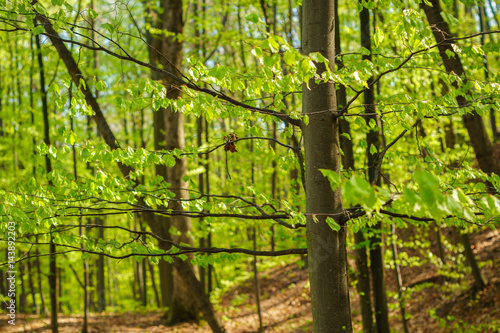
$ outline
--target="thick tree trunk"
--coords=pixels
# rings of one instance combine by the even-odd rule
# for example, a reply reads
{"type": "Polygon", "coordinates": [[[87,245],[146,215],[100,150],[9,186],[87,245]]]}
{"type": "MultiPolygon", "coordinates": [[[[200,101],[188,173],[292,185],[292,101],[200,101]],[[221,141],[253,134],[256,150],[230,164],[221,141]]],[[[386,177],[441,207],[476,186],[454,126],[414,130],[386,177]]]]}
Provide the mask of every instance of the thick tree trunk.
{"type": "MultiPolygon", "coordinates": [[[[196,276],[191,264],[175,257],[173,265],[178,274],[183,278],[184,285],[189,287],[189,295],[193,300],[198,310],[201,311],[205,319],[215,333],[226,331],[219,321],[209,300],[196,276]]],[[[64,44],[48,19],[38,13],[36,17],[43,25],[44,29],[61,58],[65,64],[68,71],[74,82],[78,84],[81,80],[85,81],[81,72],[71,54],[64,44]]],[[[99,132],[108,146],[112,149],[118,149],[118,143],[103,114],[97,101],[91,91],[88,82],[79,86],[80,90],[85,97],[87,104],[91,107],[94,112],[92,119],[96,122],[99,132]]],[[[165,232],[163,225],[158,223],[152,214],[144,214],[146,222],[155,234],[164,239],[170,240],[171,238],[169,234],[165,232]]],[[[128,178],[133,169],[129,166],[119,163],[117,163],[124,177],[128,178]]],[[[167,251],[170,247],[170,243],[162,242],[159,247],[167,251]]],[[[139,197],[137,205],[147,206],[142,198],[139,197]]]]}
{"type": "Polygon", "coordinates": [[[172,300],[173,290],[174,287],[173,282],[173,265],[170,263],[162,259],[158,265],[160,281],[161,307],[170,308],[172,300]]]}
{"type": "MultiPolygon", "coordinates": [[[[164,128],[158,128],[159,133],[155,133],[155,139],[163,130],[165,145],[161,148],[169,150],[184,148],[184,115],[169,107],[158,110],[159,115],[154,118],[164,128]],[[164,119],[163,124],[159,118],[163,115],[164,119]]],[[[185,286],[185,280],[174,272],[173,281],[174,287],[168,317],[168,322],[173,323],[197,318],[196,306],[189,292],[189,286],[185,286]]],[[[154,65],[161,65],[167,70],[173,73],[177,72],[181,69],[182,49],[182,43],[174,36],[153,38],[153,44],[157,50],[150,49],[150,58],[154,65]]],[[[161,4],[162,12],[156,13],[157,17],[156,28],[176,34],[181,33],[183,29],[182,14],[182,0],[164,0],[161,4]]],[[[172,167],[165,170],[164,178],[169,183],[177,199],[187,199],[189,195],[185,189],[187,185],[183,178],[186,173],[186,159],[176,159],[176,164],[172,167]]],[[[178,215],[170,217],[168,222],[180,232],[181,236],[173,237],[175,241],[191,244],[192,240],[187,235],[191,228],[190,218],[178,215]]],[[[163,77],[162,82],[167,89],[167,98],[174,100],[180,97],[180,90],[176,87],[176,83],[170,79],[163,77]]],[[[178,201],[170,201],[167,209],[182,210],[182,204],[178,201]]],[[[154,79],[157,74],[153,73],[154,79]]]]}
{"type": "MultiPolygon", "coordinates": [[[[338,221],[344,212],[340,189],[333,192],[328,180],[318,169],[329,169],[340,173],[339,124],[332,114],[336,109],[335,86],[333,82],[315,84],[311,79],[308,89],[304,84],[303,93],[303,114],[309,118],[309,124],[303,127],[305,149],[307,232],[307,244],[314,332],[352,332],[348,282],[346,250],[346,228],[343,224],[338,232],[332,230],[325,221],[328,216],[338,221]]],[[[334,0],[307,0],[303,2],[302,41],[303,53],[319,52],[332,61],[331,65],[333,70],[333,60],[335,55],[334,42],[334,0]]],[[[317,64],[319,73],[325,71],[324,64],[317,64]]]]}

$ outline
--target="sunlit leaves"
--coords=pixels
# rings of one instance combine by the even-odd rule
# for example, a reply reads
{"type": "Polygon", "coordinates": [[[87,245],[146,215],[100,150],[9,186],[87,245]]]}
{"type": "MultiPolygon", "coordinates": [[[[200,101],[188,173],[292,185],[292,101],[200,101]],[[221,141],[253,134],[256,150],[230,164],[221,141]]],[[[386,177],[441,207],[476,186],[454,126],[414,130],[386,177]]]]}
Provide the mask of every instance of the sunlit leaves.
{"type": "Polygon", "coordinates": [[[353,175],[343,186],[342,191],[344,201],[346,205],[353,206],[359,205],[369,211],[376,209],[376,205],[378,201],[377,198],[374,187],[362,176],[357,175],[353,175]]]}
{"type": "Polygon", "coordinates": [[[326,218],[326,222],[330,227],[331,229],[335,231],[339,231],[341,227],[333,218],[329,217],[326,218]]]}
{"type": "Polygon", "coordinates": [[[383,30],[379,28],[375,28],[375,32],[374,37],[375,46],[377,46],[377,48],[384,39],[384,35],[383,30]]]}

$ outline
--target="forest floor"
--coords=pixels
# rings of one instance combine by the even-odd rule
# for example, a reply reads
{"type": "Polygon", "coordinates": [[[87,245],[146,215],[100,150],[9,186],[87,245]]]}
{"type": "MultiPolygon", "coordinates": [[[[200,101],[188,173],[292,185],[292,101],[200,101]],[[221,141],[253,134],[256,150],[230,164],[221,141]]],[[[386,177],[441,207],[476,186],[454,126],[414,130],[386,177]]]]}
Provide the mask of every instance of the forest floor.
{"type": "MultiPolygon", "coordinates": [[[[470,237],[477,259],[482,263],[482,272],[488,283],[487,288],[478,293],[472,292],[472,279],[469,274],[461,277],[446,277],[438,272],[437,268],[426,261],[424,251],[407,251],[410,257],[419,258],[426,264],[411,267],[407,266],[401,267],[402,280],[405,286],[410,286],[411,295],[407,297],[406,310],[410,317],[408,322],[409,332],[500,332],[500,251],[500,230],[486,230],[470,237]]],[[[299,268],[295,262],[260,272],[261,303],[264,332],[312,332],[312,319],[307,270],[299,268]]],[[[117,332],[123,333],[168,332],[190,333],[195,332],[210,332],[208,325],[203,322],[199,326],[194,323],[185,323],[169,327],[163,326],[162,311],[150,311],[146,312],[91,314],[90,321],[90,333],[117,332]]],[[[258,317],[256,313],[253,278],[227,292],[216,307],[228,332],[233,333],[258,332],[258,317]]],[[[43,333],[50,332],[50,318],[41,319],[31,315],[18,315],[15,327],[7,324],[6,314],[0,314],[0,332],[24,332],[43,333]]],[[[393,269],[387,269],[387,278],[391,331],[396,332],[404,332],[397,300],[396,281],[393,269]]],[[[60,333],[80,332],[83,320],[81,316],[69,315],[59,315],[60,333]]],[[[358,293],[352,287],[350,291],[351,298],[354,332],[362,332],[358,293]]],[[[412,235],[402,235],[403,239],[412,240],[412,235]]],[[[350,259],[354,265],[352,255],[350,259]]]]}

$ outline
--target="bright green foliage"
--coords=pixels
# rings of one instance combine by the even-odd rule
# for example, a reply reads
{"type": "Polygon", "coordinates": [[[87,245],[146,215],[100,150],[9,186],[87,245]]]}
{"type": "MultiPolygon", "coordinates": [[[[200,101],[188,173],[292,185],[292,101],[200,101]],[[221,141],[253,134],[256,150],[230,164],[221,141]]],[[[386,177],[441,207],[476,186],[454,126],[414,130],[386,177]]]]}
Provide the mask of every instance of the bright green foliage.
{"type": "MultiPolygon", "coordinates": [[[[132,230],[146,229],[140,213],[153,209],[172,215],[167,203],[176,198],[168,182],[155,175],[155,166],[173,167],[180,158],[186,158],[190,200],[182,202],[183,209],[193,217],[193,248],[210,233],[213,247],[251,249],[250,228],[257,228],[257,249],[269,251],[272,237],[276,250],[305,247],[305,197],[301,173],[302,135],[300,127],[287,124],[270,113],[274,111],[308,124],[301,112],[301,88],[312,79],[325,82],[331,80],[347,87],[348,107],[342,115],[350,124],[352,132],[341,135],[353,141],[356,171],[320,170],[334,189],[341,188],[346,215],[360,213],[346,223],[350,231],[369,230],[379,220],[389,221],[386,212],[403,215],[392,220],[398,228],[407,228],[409,223],[426,227],[434,220],[443,227],[452,226],[466,229],[476,225],[497,228],[500,217],[500,199],[484,184],[489,181],[498,191],[500,177],[479,172],[460,116],[473,110],[482,116],[490,136],[489,113],[500,111],[499,34],[490,34],[482,46],[478,37],[453,40],[453,49],[465,66],[468,80],[445,72],[431,31],[416,2],[366,1],[362,3],[385,19],[376,21],[373,37],[372,61],[360,59],[370,51],[359,46],[358,4],[340,1],[342,68],[319,53],[306,56],[301,53],[298,1],[267,1],[269,32],[259,2],[245,0],[232,3],[220,1],[196,1],[197,7],[186,1],[184,7],[185,29],[178,35],[151,27],[145,2],[113,4],[96,0],[93,8],[86,2],[56,0],[37,2],[0,0],[2,19],[0,23],[0,121],[0,231],[5,233],[8,221],[15,221],[21,253],[32,251],[28,243],[41,243],[36,247],[46,254],[50,228],[58,227],[53,239],[61,250],[75,250],[59,258],[63,264],[81,265],[81,259],[95,260],[94,253],[103,253],[117,259],[132,254],[135,261],[148,257],[153,264],[184,251],[180,243],[166,251],[160,250],[153,236],[139,242],[132,230]],[[97,132],[91,117],[96,115],[78,88],[86,83],[72,84],[63,62],[31,14],[34,10],[51,17],[54,26],[72,52],[121,147],[112,151],[97,132]],[[184,42],[182,74],[170,73],[192,84],[165,87],[151,77],[148,54],[149,36],[170,36],[184,42]],[[185,150],[153,150],[153,112],[169,107],[185,115],[185,150]],[[371,129],[383,131],[386,146],[407,130],[385,153],[380,167],[382,186],[371,186],[364,172],[366,151],[377,154],[377,147],[367,145],[366,135],[371,129]],[[51,144],[44,144],[38,64],[33,34],[41,37],[48,98],[51,144]],[[380,124],[364,121],[361,89],[376,89],[376,113],[381,116],[380,124]],[[105,239],[99,238],[96,228],[84,228],[80,235],[79,224],[97,224],[96,216],[105,220],[105,226],[130,229],[105,229],[105,239]],[[227,136],[233,133],[242,140],[235,142],[237,153],[225,152],[227,136]],[[210,196],[200,192],[199,174],[210,180],[210,196]],[[208,127],[198,145],[197,119],[201,117],[208,127]],[[121,176],[117,162],[134,168],[128,179],[121,176]],[[182,89],[182,97],[173,101],[165,97],[169,89],[182,89]],[[459,109],[455,97],[466,96],[469,106],[459,109]],[[45,156],[52,160],[53,172],[46,173],[45,156]],[[484,78],[484,57],[490,65],[489,79],[484,78]],[[324,64],[328,70],[318,76],[315,64],[324,64]],[[91,20],[95,20],[95,34],[88,30],[91,20]],[[371,76],[379,80],[369,87],[371,76]],[[91,254],[79,251],[83,244],[91,254]],[[141,197],[147,207],[137,205],[141,197]],[[199,89],[211,90],[215,97],[199,89]],[[272,185],[274,176],[276,180],[275,194],[272,185]],[[12,33],[12,25],[21,29],[12,33]],[[445,143],[453,135],[450,147],[445,143]]],[[[230,253],[196,253],[195,249],[180,257],[204,268],[214,264],[219,275],[218,295],[236,281],[248,276],[246,269],[251,257],[230,253]]],[[[458,37],[475,34],[475,17],[457,17],[448,5],[443,16],[458,37]]],[[[116,275],[115,286],[128,287],[133,277],[129,259],[107,268],[109,274],[116,275]]],[[[340,223],[330,217],[325,220],[333,230],[340,231],[340,223]]],[[[65,301],[72,309],[81,308],[76,296],[65,301]]],[[[264,267],[283,262],[281,258],[261,260],[264,267]]],[[[401,263],[412,265],[416,260],[401,254],[401,263]]],[[[128,292],[121,296],[133,305],[133,296],[128,292]]],[[[77,282],[68,272],[67,284],[77,282]]],[[[43,269],[47,271],[48,261],[42,261],[43,269]]]]}

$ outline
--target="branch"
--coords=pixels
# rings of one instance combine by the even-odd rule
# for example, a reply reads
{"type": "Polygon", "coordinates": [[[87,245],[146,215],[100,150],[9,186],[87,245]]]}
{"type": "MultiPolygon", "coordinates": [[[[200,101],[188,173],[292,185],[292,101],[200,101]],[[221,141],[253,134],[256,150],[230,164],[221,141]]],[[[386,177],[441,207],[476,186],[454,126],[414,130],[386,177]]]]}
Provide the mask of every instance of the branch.
{"type": "Polygon", "coordinates": [[[398,141],[410,130],[416,127],[421,121],[421,119],[418,119],[411,127],[410,129],[406,129],[399,134],[396,138],[383,149],[379,156],[378,161],[376,167],[374,171],[375,178],[371,183],[372,187],[374,185],[378,177],[377,176],[385,155],[389,148],[391,148],[398,141]]]}
{"type": "Polygon", "coordinates": [[[162,74],[177,82],[180,86],[184,86],[192,90],[205,93],[211,96],[230,103],[232,105],[241,107],[252,112],[255,112],[266,115],[270,115],[278,118],[286,123],[301,127],[303,123],[300,119],[294,119],[285,113],[265,108],[260,108],[249,105],[236,100],[228,96],[221,92],[217,92],[210,89],[198,86],[179,77],[166,70],[160,68],[132,57],[114,41],[108,38],[111,42],[118,46],[125,55],[122,55],[105,48],[95,41],[92,41],[98,46],[92,46],[76,41],[62,38],[53,28],[49,18],[38,13],[35,15],[39,21],[44,25],[45,33],[51,40],[55,46],[55,40],[57,40],[61,43],[72,43],[91,50],[104,52],[119,59],[132,62],[162,74]]]}
{"type": "Polygon", "coordinates": [[[384,76],[391,73],[399,70],[414,57],[414,56],[440,46],[441,44],[445,44],[455,40],[464,40],[483,35],[498,33],[500,33],[500,30],[494,30],[482,32],[468,36],[460,37],[456,37],[448,39],[444,39],[441,41],[433,45],[423,49],[413,52],[412,50],[410,53],[398,66],[392,69],[387,70],[378,75],[376,79],[369,83],[367,83],[367,87],[364,88],[359,91],[356,91],[356,93],[348,102],[342,109],[341,111],[333,115],[336,117],[340,117],[344,115],[347,111],[351,105],[361,94],[370,89],[384,76]]]}
{"type": "MultiPolygon", "coordinates": [[[[292,249],[273,251],[264,251],[252,250],[241,248],[223,248],[211,247],[201,248],[181,246],[172,242],[176,248],[180,248],[180,251],[173,253],[140,253],[134,252],[121,255],[114,255],[90,250],[82,249],[78,247],[65,244],[55,244],[56,246],[70,248],[71,250],[62,251],[60,252],[37,254],[23,257],[13,262],[17,264],[18,263],[32,258],[76,252],[86,253],[98,255],[120,260],[137,256],[144,257],[165,257],[163,256],[177,257],[181,255],[196,253],[204,253],[211,254],[224,253],[243,254],[255,256],[263,256],[272,257],[288,255],[307,254],[307,249],[305,248],[292,249]]],[[[33,245],[50,245],[50,243],[36,242],[37,243],[28,242],[33,245]]],[[[109,228],[109,226],[88,225],[84,227],[102,227],[109,228]]],[[[12,262],[7,262],[0,265],[0,267],[8,265],[12,262]]],[[[153,234],[145,232],[134,232],[137,233],[146,233],[154,237],[153,234]]],[[[26,242],[16,241],[16,243],[28,243],[26,242]]],[[[116,226],[111,226],[111,228],[121,228],[116,226]]],[[[161,240],[171,243],[164,239],[161,240]]],[[[131,229],[127,231],[133,232],[131,229]]]]}

